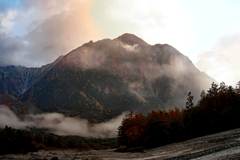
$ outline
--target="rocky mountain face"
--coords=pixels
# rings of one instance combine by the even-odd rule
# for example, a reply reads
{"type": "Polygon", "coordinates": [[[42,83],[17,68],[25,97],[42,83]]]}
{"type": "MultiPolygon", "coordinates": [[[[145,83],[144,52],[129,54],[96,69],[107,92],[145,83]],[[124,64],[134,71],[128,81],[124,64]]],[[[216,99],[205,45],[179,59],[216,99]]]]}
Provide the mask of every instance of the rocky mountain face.
{"type": "Polygon", "coordinates": [[[46,65],[41,67],[42,68],[29,68],[21,66],[12,66],[0,67],[0,103],[4,102],[4,101],[8,102],[10,99],[14,99],[18,97],[31,87],[45,75],[62,57],[59,57],[57,60],[52,63],[46,65]]]}
{"type": "MultiPolygon", "coordinates": [[[[36,83],[20,96],[21,102],[29,102],[43,111],[54,111],[61,112],[67,115],[76,116],[87,119],[93,122],[100,122],[119,114],[124,111],[132,110],[145,113],[154,109],[164,109],[185,106],[187,95],[190,90],[194,96],[196,101],[203,89],[207,89],[210,85],[215,80],[198,70],[187,57],[182,54],[170,45],[164,44],[149,45],[141,39],[131,34],[125,34],[115,39],[106,39],[95,42],[91,41],[72,51],[66,55],[57,63],[36,83]]],[[[22,93],[25,88],[20,89],[16,87],[16,94],[22,93]]],[[[0,82],[0,88],[2,87],[0,82]]]]}

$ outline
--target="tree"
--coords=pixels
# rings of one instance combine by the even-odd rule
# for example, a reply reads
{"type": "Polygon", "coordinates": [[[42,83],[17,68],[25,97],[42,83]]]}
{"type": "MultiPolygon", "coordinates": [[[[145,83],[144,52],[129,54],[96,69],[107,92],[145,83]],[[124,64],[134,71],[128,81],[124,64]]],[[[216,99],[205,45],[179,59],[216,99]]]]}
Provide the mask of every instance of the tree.
{"type": "Polygon", "coordinates": [[[129,131],[129,130],[131,127],[133,131],[136,131],[136,128],[132,128],[135,124],[135,126],[139,126],[138,124],[142,122],[142,120],[141,119],[145,117],[141,114],[136,114],[135,112],[135,114],[131,111],[123,120],[121,124],[118,128],[118,143],[123,145],[127,145],[130,139],[134,139],[133,141],[134,141],[136,140],[133,138],[134,136],[130,138],[127,136],[130,136],[132,132],[129,131]],[[135,120],[138,119],[137,121],[135,120]]]}
{"type": "Polygon", "coordinates": [[[205,98],[206,94],[204,90],[203,90],[200,95],[201,99],[205,98]]]}
{"type": "Polygon", "coordinates": [[[124,131],[124,135],[125,135],[129,146],[138,146],[142,144],[143,143],[143,139],[145,130],[144,129],[139,127],[140,126],[134,126],[130,128],[125,132],[124,131]]]}
{"type": "Polygon", "coordinates": [[[240,81],[236,83],[238,84],[236,85],[239,86],[235,88],[240,88],[240,81]]]}
{"type": "Polygon", "coordinates": [[[238,83],[237,81],[236,91],[239,95],[240,93],[240,80],[238,83]]]}
{"type": "Polygon", "coordinates": [[[211,87],[207,92],[209,93],[207,95],[211,97],[213,97],[217,96],[218,92],[219,88],[218,90],[218,85],[216,83],[212,82],[211,87]]]}
{"type": "Polygon", "coordinates": [[[153,110],[151,113],[150,112],[146,118],[146,133],[145,131],[146,137],[145,142],[147,146],[154,146],[162,144],[164,144],[168,141],[169,127],[168,123],[165,122],[163,118],[162,113],[158,112],[153,110]]]}
{"type": "Polygon", "coordinates": [[[193,106],[193,100],[194,96],[191,95],[191,91],[190,93],[189,91],[188,96],[186,104],[186,109],[188,110],[192,108],[193,106]]]}

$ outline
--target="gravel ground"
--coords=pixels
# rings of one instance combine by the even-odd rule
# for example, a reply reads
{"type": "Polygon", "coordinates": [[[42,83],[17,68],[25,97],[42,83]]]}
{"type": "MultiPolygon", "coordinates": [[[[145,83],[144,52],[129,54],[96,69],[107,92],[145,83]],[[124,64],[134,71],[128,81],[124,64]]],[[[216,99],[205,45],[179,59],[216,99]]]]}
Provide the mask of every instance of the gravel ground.
{"type": "Polygon", "coordinates": [[[14,159],[12,160],[20,159],[18,160],[25,159],[29,159],[41,160],[45,159],[50,160],[54,157],[58,157],[59,160],[68,160],[72,159],[81,160],[122,160],[126,159],[139,160],[159,160],[163,159],[168,160],[181,160],[194,159],[199,160],[206,159],[221,160],[240,159],[240,129],[236,129],[228,131],[189,140],[183,142],[175,143],[167,145],[152,149],[146,149],[142,152],[134,153],[126,152],[124,153],[114,152],[114,149],[106,150],[78,151],[80,152],[70,150],[58,151],[60,150],[46,151],[41,151],[32,153],[22,154],[17,154],[1,155],[0,160],[7,160],[14,159]]]}

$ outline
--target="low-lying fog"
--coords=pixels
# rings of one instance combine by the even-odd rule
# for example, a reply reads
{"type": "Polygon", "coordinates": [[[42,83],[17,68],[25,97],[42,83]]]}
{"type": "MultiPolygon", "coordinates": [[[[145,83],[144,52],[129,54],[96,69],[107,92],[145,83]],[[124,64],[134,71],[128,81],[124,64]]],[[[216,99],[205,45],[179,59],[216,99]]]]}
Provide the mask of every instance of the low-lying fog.
{"type": "Polygon", "coordinates": [[[127,113],[123,113],[119,116],[106,122],[99,123],[95,124],[89,124],[89,122],[85,119],[81,119],[73,117],[67,117],[62,114],[58,113],[48,113],[33,115],[34,114],[25,115],[24,120],[20,120],[15,114],[14,112],[9,109],[10,108],[4,105],[0,105],[0,128],[4,128],[6,125],[13,128],[19,129],[23,129],[27,127],[28,126],[30,127],[45,128],[49,129],[52,133],[59,135],[76,135],[84,137],[107,138],[112,138],[117,136],[117,129],[121,123],[126,114],[127,113]]]}

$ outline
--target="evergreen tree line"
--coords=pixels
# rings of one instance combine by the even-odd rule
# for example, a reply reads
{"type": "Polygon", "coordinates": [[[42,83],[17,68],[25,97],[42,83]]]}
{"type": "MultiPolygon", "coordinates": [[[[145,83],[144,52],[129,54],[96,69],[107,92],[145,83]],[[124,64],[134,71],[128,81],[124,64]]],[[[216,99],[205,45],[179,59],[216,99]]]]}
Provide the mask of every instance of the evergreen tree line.
{"type": "Polygon", "coordinates": [[[60,136],[49,133],[40,129],[31,129],[30,131],[24,130],[13,129],[13,128],[6,126],[5,128],[0,130],[0,154],[19,153],[34,152],[40,150],[64,149],[77,149],[81,150],[98,149],[104,149],[115,148],[117,145],[116,140],[115,138],[107,139],[102,139],[84,138],[77,136],[60,136]]]}
{"type": "MultiPolygon", "coordinates": [[[[200,100],[199,100],[197,105],[193,104],[193,97],[189,91],[186,106],[180,110],[177,108],[166,111],[156,111],[154,110],[145,116],[143,114],[130,112],[123,120],[121,124],[118,129],[118,135],[117,140],[119,145],[130,147],[144,146],[145,147],[155,147],[174,142],[181,141],[197,137],[215,133],[223,131],[240,127],[240,95],[238,91],[231,86],[227,86],[223,81],[219,86],[217,84],[213,83],[207,92],[202,91],[200,100]]],[[[240,82],[238,84],[240,87],[240,82]]]]}

